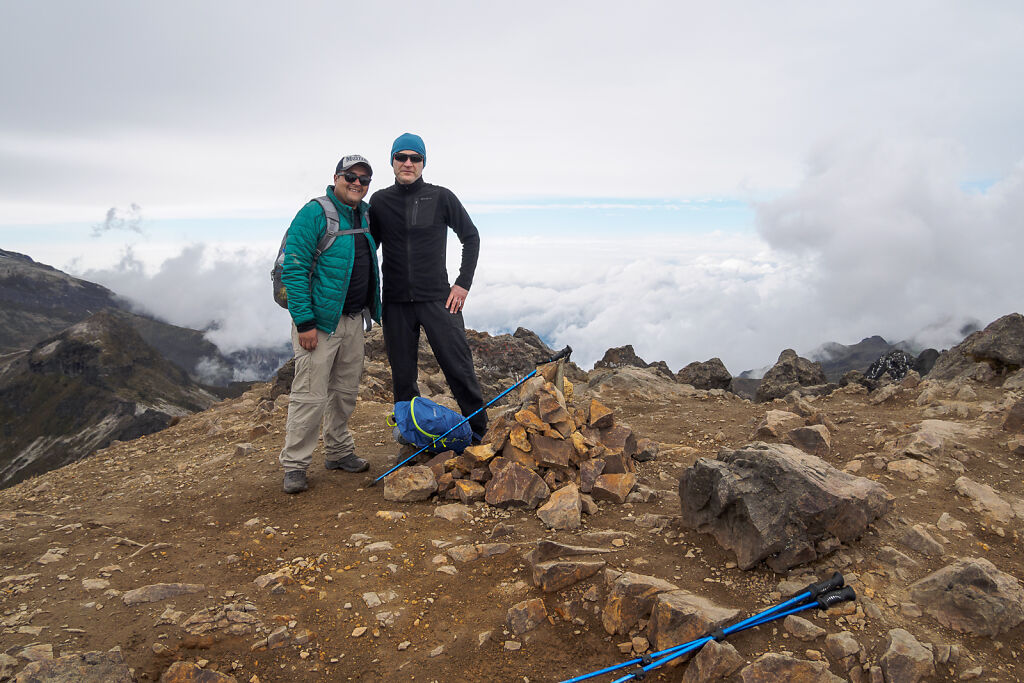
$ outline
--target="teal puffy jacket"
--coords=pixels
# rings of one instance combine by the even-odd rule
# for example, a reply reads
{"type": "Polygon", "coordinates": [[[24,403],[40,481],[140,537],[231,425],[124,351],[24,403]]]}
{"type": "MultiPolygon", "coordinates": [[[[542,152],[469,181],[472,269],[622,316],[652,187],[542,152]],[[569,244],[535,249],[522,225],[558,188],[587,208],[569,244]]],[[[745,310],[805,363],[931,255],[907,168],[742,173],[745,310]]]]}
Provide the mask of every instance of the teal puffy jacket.
{"type": "MultiPolygon", "coordinates": [[[[309,274],[318,241],[327,230],[327,222],[322,207],[314,200],[309,202],[300,209],[289,227],[282,270],[282,282],[287,289],[289,313],[297,326],[313,321],[316,328],[332,334],[336,329],[346,297],[354,258],[354,239],[365,239],[369,241],[374,288],[373,302],[370,308],[371,317],[380,324],[381,317],[380,276],[376,256],[376,246],[370,234],[360,235],[339,235],[332,244],[320,257],[311,282],[309,274]]],[[[339,215],[339,230],[343,231],[355,227],[367,227],[368,204],[362,201],[356,209],[344,204],[334,195],[333,188],[329,186],[326,193],[335,205],[339,215]]]]}

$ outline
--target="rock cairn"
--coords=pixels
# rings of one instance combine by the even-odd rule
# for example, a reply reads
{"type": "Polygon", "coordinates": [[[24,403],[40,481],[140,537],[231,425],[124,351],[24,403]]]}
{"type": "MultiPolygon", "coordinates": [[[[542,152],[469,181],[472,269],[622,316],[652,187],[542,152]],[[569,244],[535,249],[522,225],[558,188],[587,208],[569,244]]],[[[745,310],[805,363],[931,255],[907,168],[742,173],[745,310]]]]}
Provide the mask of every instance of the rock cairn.
{"type": "Polygon", "coordinates": [[[469,447],[459,456],[450,450],[432,457],[422,464],[402,467],[385,480],[384,497],[390,500],[407,502],[436,496],[469,504],[481,501],[493,506],[538,509],[538,515],[549,527],[565,529],[579,528],[581,512],[593,510],[596,501],[626,502],[631,493],[645,495],[636,478],[635,462],[654,458],[658,445],[649,439],[637,438],[630,426],[616,419],[612,410],[592,399],[582,408],[572,404],[572,384],[563,375],[559,362],[540,367],[536,376],[521,385],[518,402],[493,421],[481,444],[469,447]]]}

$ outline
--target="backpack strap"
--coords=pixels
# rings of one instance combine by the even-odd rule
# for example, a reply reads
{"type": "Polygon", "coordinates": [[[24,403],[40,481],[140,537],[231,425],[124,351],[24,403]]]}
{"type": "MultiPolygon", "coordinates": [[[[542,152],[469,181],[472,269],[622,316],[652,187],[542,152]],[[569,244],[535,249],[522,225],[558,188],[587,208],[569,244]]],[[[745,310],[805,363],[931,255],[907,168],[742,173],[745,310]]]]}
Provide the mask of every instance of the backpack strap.
{"type": "Polygon", "coordinates": [[[370,230],[361,227],[353,229],[339,230],[340,224],[339,214],[333,202],[328,196],[324,195],[315,199],[320,205],[324,212],[327,223],[327,229],[317,245],[317,256],[326,251],[333,243],[337,236],[341,235],[358,234],[367,234],[370,230]]]}
{"type": "MultiPolygon", "coordinates": [[[[310,276],[311,280],[319,258],[333,243],[338,235],[368,234],[370,230],[361,227],[354,229],[339,230],[340,224],[340,218],[334,203],[326,194],[313,200],[320,205],[324,212],[327,224],[327,229],[318,242],[316,249],[313,255],[310,276]]],[[[364,307],[362,315],[366,333],[370,331],[372,323],[369,309],[364,307]]],[[[282,252],[284,245],[282,241],[282,252]]],[[[359,212],[355,212],[357,217],[359,212]]]]}

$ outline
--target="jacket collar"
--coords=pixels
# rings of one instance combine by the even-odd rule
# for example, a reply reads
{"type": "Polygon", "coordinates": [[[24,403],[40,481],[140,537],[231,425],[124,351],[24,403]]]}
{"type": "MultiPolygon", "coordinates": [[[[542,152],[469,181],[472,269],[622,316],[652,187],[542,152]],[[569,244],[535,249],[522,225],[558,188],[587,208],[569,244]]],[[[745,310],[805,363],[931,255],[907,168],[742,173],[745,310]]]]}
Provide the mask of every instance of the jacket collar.
{"type": "Polygon", "coordinates": [[[401,192],[413,192],[423,187],[425,183],[421,175],[415,182],[408,184],[402,184],[395,181],[394,186],[401,192]]]}

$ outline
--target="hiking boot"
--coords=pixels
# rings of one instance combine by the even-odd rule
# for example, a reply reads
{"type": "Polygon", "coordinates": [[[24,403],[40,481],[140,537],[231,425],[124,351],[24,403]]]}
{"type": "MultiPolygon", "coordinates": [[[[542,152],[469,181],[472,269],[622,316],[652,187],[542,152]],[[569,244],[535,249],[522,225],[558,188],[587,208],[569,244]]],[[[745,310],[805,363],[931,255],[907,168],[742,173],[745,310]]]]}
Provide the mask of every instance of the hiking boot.
{"type": "Polygon", "coordinates": [[[307,490],[308,486],[306,472],[303,470],[291,470],[285,472],[283,483],[283,491],[288,494],[296,494],[307,490]]]}
{"type": "Polygon", "coordinates": [[[353,473],[363,472],[369,469],[369,464],[366,460],[359,457],[353,453],[336,460],[325,460],[325,467],[329,470],[341,470],[353,473]]]}

